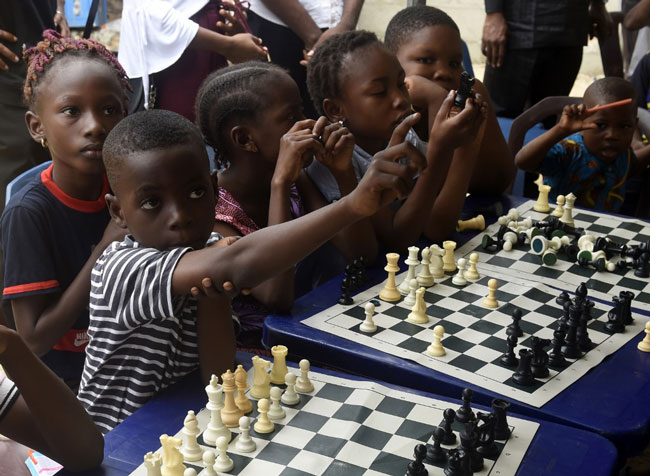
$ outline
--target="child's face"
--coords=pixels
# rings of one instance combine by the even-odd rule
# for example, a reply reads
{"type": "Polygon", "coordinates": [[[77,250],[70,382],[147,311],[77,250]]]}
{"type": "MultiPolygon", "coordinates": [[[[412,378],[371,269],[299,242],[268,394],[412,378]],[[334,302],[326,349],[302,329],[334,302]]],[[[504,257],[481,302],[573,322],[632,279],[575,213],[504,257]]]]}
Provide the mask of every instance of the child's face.
{"type": "Polygon", "coordinates": [[[109,201],[111,214],[121,226],[127,226],[136,241],[147,247],[164,250],[176,247],[191,247],[195,249],[203,248],[213,228],[216,199],[216,184],[209,174],[209,162],[204,148],[195,143],[135,153],[125,159],[115,191],[117,199],[109,201]]]}
{"type": "Polygon", "coordinates": [[[354,134],[356,142],[366,151],[373,154],[382,149],[390,138],[395,127],[411,113],[408,93],[404,82],[405,74],[396,57],[380,44],[373,44],[359,50],[357,54],[349,57],[343,62],[340,80],[341,88],[341,98],[333,101],[338,103],[347,128],[354,134]]]}
{"type": "Polygon", "coordinates": [[[103,174],[102,147],[107,135],[124,116],[123,105],[123,89],[112,68],[99,60],[88,60],[84,58],[65,58],[52,65],[51,69],[44,78],[45,82],[39,89],[36,99],[36,113],[28,112],[27,120],[31,135],[38,142],[43,135],[47,139],[48,147],[59,171],[66,169],[81,175],[92,175],[103,174]]]}
{"type": "Polygon", "coordinates": [[[460,81],[460,74],[464,70],[462,62],[463,58],[462,43],[458,31],[447,25],[435,25],[437,26],[426,27],[418,31],[400,47],[396,54],[407,76],[419,75],[435,82],[447,90],[457,89],[460,81]]]}
{"type": "MultiPolygon", "coordinates": [[[[589,121],[596,124],[598,128],[585,130],[581,133],[586,147],[593,154],[605,163],[611,162],[630,147],[636,123],[636,109],[633,103],[621,106],[615,107],[598,111],[589,117],[589,121]]],[[[603,100],[597,101],[592,101],[585,97],[585,104],[588,108],[608,102],[603,100]]]]}

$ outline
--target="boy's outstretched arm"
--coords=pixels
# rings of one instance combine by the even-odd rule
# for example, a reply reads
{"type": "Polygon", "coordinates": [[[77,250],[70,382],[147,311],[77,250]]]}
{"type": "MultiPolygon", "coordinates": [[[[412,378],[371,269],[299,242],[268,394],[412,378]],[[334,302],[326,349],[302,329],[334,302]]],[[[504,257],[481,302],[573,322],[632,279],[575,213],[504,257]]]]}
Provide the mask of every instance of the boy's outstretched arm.
{"type": "Polygon", "coordinates": [[[207,385],[212,374],[219,376],[228,369],[234,370],[234,362],[236,347],[236,337],[234,331],[230,301],[227,295],[221,294],[215,297],[198,297],[197,324],[197,331],[198,351],[202,381],[207,385]]]}
{"type": "Polygon", "coordinates": [[[349,195],[334,203],[292,221],[265,228],[242,238],[228,247],[213,249],[208,248],[187,253],[178,261],[172,280],[172,291],[177,294],[186,293],[207,275],[221,288],[221,283],[232,281],[235,290],[252,288],[296,263],[330,239],[341,229],[365,217],[370,216],[397,196],[404,197],[410,192],[414,175],[425,166],[420,155],[405,147],[398,146],[381,158],[374,160],[356,189],[349,195]],[[404,164],[396,161],[404,157],[412,159],[404,164]]]}
{"type": "Polygon", "coordinates": [[[16,332],[5,327],[0,327],[0,363],[21,392],[20,396],[4,418],[0,422],[0,432],[10,438],[42,453],[58,462],[68,469],[75,471],[85,470],[98,466],[103,458],[103,447],[104,443],[102,435],[69,388],[31,352],[16,332]]]}

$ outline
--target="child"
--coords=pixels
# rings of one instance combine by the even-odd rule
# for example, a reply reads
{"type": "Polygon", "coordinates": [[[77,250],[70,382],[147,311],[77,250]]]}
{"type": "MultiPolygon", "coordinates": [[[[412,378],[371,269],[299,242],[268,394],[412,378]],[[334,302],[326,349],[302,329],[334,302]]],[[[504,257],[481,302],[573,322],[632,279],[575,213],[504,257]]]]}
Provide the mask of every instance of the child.
{"type": "MultiPolygon", "coordinates": [[[[397,13],[388,24],[385,35],[385,44],[398,58],[406,74],[412,101],[415,105],[429,110],[430,114],[436,112],[447,90],[458,89],[463,68],[463,54],[462,43],[458,27],[451,17],[441,10],[431,6],[419,5],[406,8],[397,13]],[[428,80],[413,83],[413,76],[423,77],[428,80]],[[433,88],[429,81],[435,83],[441,88],[433,88]],[[431,96],[428,100],[420,96],[431,96]]],[[[484,98],[488,104],[488,113],[484,136],[476,155],[472,157],[473,167],[454,161],[448,174],[451,178],[463,176],[453,188],[467,188],[471,192],[493,194],[501,194],[513,180],[515,171],[511,153],[501,131],[486,88],[479,80],[475,80],[474,90],[484,98]]],[[[419,129],[418,133],[426,139],[426,130],[419,129]]]]}
{"type": "MultiPolygon", "coordinates": [[[[31,352],[16,332],[0,325],[0,364],[11,377],[13,382],[6,377],[0,367],[0,433],[53,459],[68,469],[74,471],[86,470],[97,466],[101,463],[103,456],[103,437],[69,388],[31,352]]],[[[19,474],[21,469],[27,471],[24,462],[28,455],[16,450],[15,445],[0,442],[0,461],[2,461],[0,472],[7,471],[3,474],[19,474]],[[11,461],[16,457],[16,467],[12,467],[11,461]]]]}
{"type": "MultiPolygon", "coordinates": [[[[412,113],[403,70],[396,57],[371,32],[355,31],[334,35],[318,46],[308,65],[308,87],[317,110],[333,121],[341,121],[355,136],[356,144],[353,159],[356,169],[363,172],[373,155],[384,148],[396,126],[412,113]]],[[[436,231],[426,235],[437,240],[453,230],[460,210],[451,210],[447,201],[436,199],[446,178],[454,149],[465,141],[465,147],[474,148],[474,137],[478,134],[486,112],[481,99],[468,99],[464,110],[456,115],[450,114],[455,92],[449,92],[437,115],[430,115],[431,129],[429,145],[422,144],[412,132],[408,138],[426,151],[428,168],[419,178],[412,194],[395,213],[387,207],[373,219],[380,243],[388,249],[401,250],[413,244],[426,226],[436,231]],[[435,213],[446,214],[446,221],[440,220],[435,213]]],[[[307,171],[328,201],[338,198],[339,193],[328,172],[315,161],[307,171]]],[[[466,193],[461,187],[453,191],[463,200],[466,193]]],[[[406,120],[411,127],[417,122],[419,114],[406,120]]]]}
{"type": "Polygon", "coordinates": [[[212,178],[201,132],[183,117],[169,111],[153,110],[134,114],[123,120],[109,135],[104,146],[104,162],[114,195],[106,195],[111,215],[118,225],[130,231],[125,240],[109,246],[93,267],[90,300],[90,341],[78,396],[102,431],[108,431],[159,392],[196,368],[200,361],[202,377],[207,382],[211,374],[219,375],[234,364],[235,341],[229,301],[223,293],[208,292],[195,298],[189,294],[190,289],[205,282],[205,276],[213,283],[231,282],[235,290],[253,288],[294,264],[345,227],[369,215],[394,198],[394,189],[401,197],[408,193],[414,173],[423,163],[418,155],[399,144],[374,162],[355,190],[336,203],[296,219],[260,230],[221,248],[205,247],[213,229],[217,190],[216,175],[212,178]],[[409,157],[407,163],[396,162],[399,157],[409,157]]]}
{"type": "Polygon", "coordinates": [[[25,117],[32,138],[50,150],[53,164],[11,199],[0,220],[5,267],[3,297],[11,302],[17,329],[31,350],[43,358],[45,363],[74,388],[80,380],[87,338],[89,281],[92,265],[110,242],[123,237],[124,231],[111,224],[104,197],[109,190],[103,167],[101,149],[107,134],[124,115],[128,82],[120,65],[104,47],[95,41],[64,38],[52,30],[46,30],[43,41],[25,52],[25,59],[29,64],[23,97],[30,108],[25,117]]]}
{"type": "MultiPolygon", "coordinates": [[[[263,227],[285,222],[321,207],[327,204],[302,169],[315,157],[331,171],[344,195],[353,190],[357,182],[350,160],[355,141],[347,129],[336,123],[330,124],[323,116],[317,121],[303,118],[300,92],[297,85],[285,70],[269,63],[251,62],[217,71],[204,83],[197,97],[197,118],[206,142],[216,150],[222,165],[227,167],[219,175],[219,198],[216,209],[216,224],[214,230],[224,236],[247,235],[263,227]]],[[[233,301],[233,308],[242,325],[241,346],[246,347],[260,347],[263,321],[270,309],[288,311],[293,303],[295,271],[292,266],[252,290],[252,296],[236,296],[233,301]]],[[[368,263],[376,259],[377,245],[370,220],[365,219],[340,231],[332,240],[348,263],[362,255],[368,263]]],[[[340,261],[335,253],[327,253],[330,261],[340,261]]],[[[342,267],[329,277],[342,271],[342,267]]]]}
{"type": "Polygon", "coordinates": [[[650,162],[647,148],[640,149],[636,156],[630,147],[636,124],[636,92],[632,84],[622,78],[608,77],[591,83],[583,97],[583,104],[565,106],[559,123],[542,135],[525,145],[516,155],[515,164],[523,170],[544,174],[544,183],[551,186],[550,199],[555,202],[557,195],[572,193],[577,197],[576,205],[608,212],[617,212],[624,201],[627,178],[645,170],[650,162]],[[588,108],[629,98],[633,99],[631,103],[589,113],[588,108]]]}

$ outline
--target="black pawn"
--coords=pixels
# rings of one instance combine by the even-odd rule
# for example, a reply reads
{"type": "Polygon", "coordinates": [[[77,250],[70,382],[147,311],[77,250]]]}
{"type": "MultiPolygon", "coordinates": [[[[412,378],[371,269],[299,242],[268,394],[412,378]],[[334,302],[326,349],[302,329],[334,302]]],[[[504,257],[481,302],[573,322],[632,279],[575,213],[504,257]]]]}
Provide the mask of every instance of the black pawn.
{"type": "Polygon", "coordinates": [[[407,476],[427,476],[428,472],[423,464],[427,451],[425,444],[417,444],[414,449],[414,460],[408,464],[407,471],[407,476]]]}
{"type": "Polygon", "coordinates": [[[579,307],[586,301],[587,291],[588,293],[586,284],[583,282],[581,283],[580,283],[575,292],[576,297],[575,298],[574,303],[579,307]]]}
{"type": "Polygon", "coordinates": [[[455,434],[452,429],[452,425],[456,417],[456,413],[453,409],[449,408],[443,411],[444,420],[443,424],[445,435],[442,443],[446,445],[450,445],[455,443],[457,438],[455,434]]]}
{"type": "Polygon", "coordinates": [[[498,249],[498,241],[495,239],[486,234],[486,235],[483,236],[481,245],[483,249],[487,250],[494,247],[498,249]]]}
{"type": "Polygon", "coordinates": [[[462,395],[463,404],[456,413],[456,421],[461,423],[465,423],[469,421],[475,420],[475,415],[470,406],[471,400],[473,396],[473,390],[468,388],[463,390],[462,395]]]}
{"type": "Polygon", "coordinates": [[[519,354],[519,364],[517,369],[513,375],[513,380],[518,384],[524,386],[529,386],[534,384],[535,380],[533,376],[531,366],[531,362],[533,355],[532,351],[528,349],[520,349],[519,354]]]}
{"type": "Polygon", "coordinates": [[[568,293],[569,292],[564,291],[560,293],[560,294],[556,299],[556,303],[563,307],[565,303],[570,301],[570,297],[568,293]]]}
{"type": "Polygon", "coordinates": [[[518,337],[514,333],[507,336],[507,350],[500,359],[500,363],[505,366],[510,367],[516,367],[518,364],[518,360],[515,354],[514,350],[517,345],[518,341],[518,337]]]}
{"type": "Polygon", "coordinates": [[[493,400],[491,406],[495,415],[496,420],[494,429],[495,431],[495,438],[498,440],[507,440],[510,435],[510,429],[507,422],[507,412],[511,405],[511,403],[505,400],[497,398],[493,400]]]}
{"type": "Polygon", "coordinates": [[[475,422],[469,422],[465,425],[465,429],[460,433],[461,447],[465,452],[469,461],[471,472],[477,472],[482,469],[484,461],[482,456],[475,451],[479,436],[476,430],[476,426],[475,422]]]}
{"type": "Polygon", "coordinates": [[[549,364],[550,366],[563,368],[568,366],[568,362],[561,353],[561,349],[564,344],[565,333],[564,326],[558,326],[558,328],[554,331],[553,335],[554,337],[551,343],[552,345],[552,349],[549,355],[549,364]]]}
{"type": "Polygon", "coordinates": [[[531,367],[532,373],[535,378],[544,378],[549,376],[548,363],[549,365],[549,357],[544,348],[551,344],[548,339],[542,339],[534,335],[531,339],[531,345],[533,356],[531,363],[531,367]]]}
{"type": "Polygon", "coordinates": [[[523,337],[523,332],[520,327],[519,323],[522,317],[522,313],[520,309],[515,308],[512,313],[512,324],[509,325],[506,330],[506,334],[509,335],[513,334],[519,337],[523,337]]]}
{"type": "Polygon", "coordinates": [[[341,289],[342,293],[338,301],[339,304],[344,305],[350,305],[354,302],[350,296],[350,280],[347,276],[342,279],[341,289]]]}
{"type": "Polygon", "coordinates": [[[436,427],[433,432],[433,438],[434,442],[433,445],[429,444],[426,447],[426,452],[425,461],[431,464],[442,463],[447,459],[447,454],[444,449],[440,448],[445,435],[444,429],[440,427],[436,427]]]}

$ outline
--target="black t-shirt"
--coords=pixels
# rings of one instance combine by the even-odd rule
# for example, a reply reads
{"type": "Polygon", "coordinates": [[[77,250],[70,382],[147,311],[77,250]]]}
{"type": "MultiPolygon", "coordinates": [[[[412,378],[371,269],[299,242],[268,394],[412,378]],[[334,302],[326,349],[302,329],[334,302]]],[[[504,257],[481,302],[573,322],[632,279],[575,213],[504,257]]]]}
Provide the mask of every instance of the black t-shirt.
{"type": "Polygon", "coordinates": [[[42,38],[42,30],[55,28],[53,19],[56,12],[56,0],[2,0],[2,6],[0,10],[0,29],[7,31],[15,35],[18,39],[17,43],[2,42],[8,47],[20,58],[19,63],[14,63],[8,59],[2,58],[9,66],[9,71],[0,71],[0,102],[10,104],[18,105],[22,104],[22,91],[27,69],[25,63],[22,59],[22,45],[29,47],[36,45],[42,38]]]}

